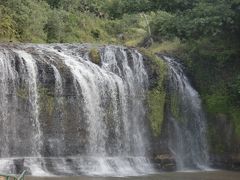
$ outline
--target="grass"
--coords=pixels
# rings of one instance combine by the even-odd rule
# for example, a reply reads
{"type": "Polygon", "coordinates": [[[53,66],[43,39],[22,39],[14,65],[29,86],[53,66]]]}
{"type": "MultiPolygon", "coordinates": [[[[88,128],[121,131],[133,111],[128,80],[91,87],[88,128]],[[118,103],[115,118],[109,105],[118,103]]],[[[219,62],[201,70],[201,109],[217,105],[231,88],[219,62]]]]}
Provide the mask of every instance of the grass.
{"type": "Polygon", "coordinates": [[[156,43],[158,42],[153,43],[153,44],[149,49],[154,53],[162,52],[163,53],[171,53],[178,50],[179,49],[181,45],[180,40],[176,38],[177,39],[175,39],[172,41],[165,41],[161,43],[156,43]]]}

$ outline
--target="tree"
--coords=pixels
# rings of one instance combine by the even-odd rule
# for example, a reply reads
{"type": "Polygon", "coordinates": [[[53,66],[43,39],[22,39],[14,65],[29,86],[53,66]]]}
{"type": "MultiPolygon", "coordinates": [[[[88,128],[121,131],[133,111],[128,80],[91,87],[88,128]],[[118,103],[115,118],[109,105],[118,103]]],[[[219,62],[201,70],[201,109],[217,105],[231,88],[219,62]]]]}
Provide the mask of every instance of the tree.
{"type": "Polygon", "coordinates": [[[61,0],[46,0],[46,1],[50,6],[50,7],[54,9],[55,8],[59,8],[62,2],[61,0]]]}
{"type": "Polygon", "coordinates": [[[159,35],[170,37],[176,36],[182,39],[198,39],[202,37],[211,36],[219,36],[229,32],[234,33],[238,31],[239,27],[235,26],[238,24],[238,20],[236,17],[237,13],[232,9],[232,4],[225,1],[218,0],[217,4],[212,2],[211,3],[207,2],[199,2],[196,6],[191,9],[186,10],[182,12],[178,12],[173,18],[168,19],[168,21],[158,21],[158,17],[156,20],[156,23],[153,23],[153,29],[158,29],[154,31],[159,35]]]}
{"type": "Polygon", "coordinates": [[[0,38],[3,38],[7,40],[10,40],[15,37],[15,23],[13,19],[12,20],[12,16],[11,13],[9,9],[1,5],[0,6],[0,38]]]}
{"type": "Polygon", "coordinates": [[[104,9],[111,18],[120,18],[125,14],[129,14],[145,12],[151,10],[151,4],[152,4],[150,0],[130,0],[132,1],[126,0],[109,0],[106,4],[105,8],[104,9]]]}
{"type": "Polygon", "coordinates": [[[58,10],[54,10],[50,13],[50,17],[49,17],[47,22],[44,27],[44,30],[47,35],[47,42],[49,43],[53,43],[60,42],[60,38],[63,24],[61,16],[63,15],[59,14],[62,12],[61,10],[60,13],[59,12],[58,10]]]}
{"type": "Polygon", "coordinates": [[[156,0],[152,0],[152,9],[164,10],[168,12],[173,12],[175,13],[180,11],[184,11],[188,9],[192,9],[199,1],[200,0],[156,0]]]}
{"type": "Polygon", "coordinates": [[[37,42],[44,42],[46,39],[46,34],[45,34],[43,29],[45,24],[46,24],[48,18],[48,14],[50,9],[48,5],[45,1],[33,0],[8,0],[6,1],[5,2],[5,6],[9,8],[13,13],[12,17],[16,24],[15,29],[16,27],[16,32],[20,41],[37,42]]]}

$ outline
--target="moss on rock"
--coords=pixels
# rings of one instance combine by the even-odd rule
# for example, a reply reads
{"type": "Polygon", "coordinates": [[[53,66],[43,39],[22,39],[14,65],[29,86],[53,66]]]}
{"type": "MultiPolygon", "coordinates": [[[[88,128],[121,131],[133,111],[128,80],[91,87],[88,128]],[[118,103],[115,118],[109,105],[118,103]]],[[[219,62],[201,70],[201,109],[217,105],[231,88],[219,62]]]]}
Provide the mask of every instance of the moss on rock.
{"type": "Polygon", "coordinates": [[[236,135],[239,140],[240,138],[240,109],[236,108],[234,109],[232,109],[231,116],[232,120],[233,119],[235,130],[236,135]]]}
{"type": "Polygon", "coordinates": [[[99,53],[98,49],[94,48],[92,48],[89,53],[89,57],[92,62],[98,65],[100,64],[101,60],[100,51],[99,53]]]}
{"type": "Polygon", "coordinates": [[[153,85],[150,85],[150,87],[147,95],[148,113],[148,117],[150,121],[151,128],[154,136],[160,136],[163,122],[164,120],[165,105],[166,95],[165,82],[167,74],[167,67],[164,61],[153,53],[152,52],[145,49],[141,49],[140,51],[141,51],[150,63],[148,63],[150,66],[150,70],[152,73],[153,79],[154,77],[153,85]]]}
{"type": "Polygon", "coordinates": [[[151,125],[152,130],[154,135],[157,136],[159,136],[161,132],[161,129],[164,118],[164,109],[166,93],[164,91],[158,90],[153,90],[148,92],[148,99],[149,113],[149,117],[151,125]]]}
{"type": "Polygon", "coordinates": [[[40,102],[40,109],[41,111],[46,113],[51,117],[53,115],[55,103],[54,102],[54,96],[50,94],[50,90],[47,88],[42,87],[38,87],[38,90],[40,102]]]}
{"type": "Polygon", "coordinates": [[[28,90],[24,87],[17,89],[16,95],[18,95],[16,96],[22,99],[25,100],[29,99],[28,98],[28,90]]]}
{"type": "Polygon", "coordinates": [[[180,107],[179,100],[179,95],[176,93],[172,93],[174,94],[171,94],[169,98],[170,98],[170,109],[173,116],[176,120],[180,120],[181,122],[185,120],[181,117],[180,107]]]}

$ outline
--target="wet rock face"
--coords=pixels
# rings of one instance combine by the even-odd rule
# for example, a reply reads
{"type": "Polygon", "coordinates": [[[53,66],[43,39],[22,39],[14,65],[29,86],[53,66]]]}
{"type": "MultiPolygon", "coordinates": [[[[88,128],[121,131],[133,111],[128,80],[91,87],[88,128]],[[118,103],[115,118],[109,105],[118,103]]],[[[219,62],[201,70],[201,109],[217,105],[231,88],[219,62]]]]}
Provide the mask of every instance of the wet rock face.
{"type": "Polygon", "coordinates": [[[156,63],[155,65],[156,61],[155,63],[154,61],[149,58],[151,57],[143,56],[143,60],[146,72],[147,72],[148,76],[149,87],[148,85],[149,90],[156,88],[158,82],[159,76],[159,74],[157,74],[156,69],[158,67],[156,63]]]}
{"type": "MultiPolygon", "coordinates": [[[[84,122],[80,123],[84,128],[78,129],[76,127],[76,122],[80,122],[84,117],[79,115],[81,114],[81,108],[78,107],[79,105],[77,101],[76,102],[77,96],[76,91],[74,85],[74,79],[68,67],[64,65],[62,61],[59,57],[55,57],[55,62],[61,62],[59,65],[58,63],[52,64],[48,64],[43,61],[37,61],[38,81],[38,92],[39,114],[39,118],[41,126],[43,133],[43,143],[44,143],[42,151],[45,157],[62,156],[66,154],[73,155],[81,153],[84,149],[84,145],[81,146],[77,143],[83,144],[79,140],[87,139],[85,138],[86,133],[84,127],[84,122]],[[56,69],[61,76],[61,90],[57,88],[58,84],[54,68],[56,69]],[[59,135],[65,134],[61,138],[59,140],[59,135]],[[76,134],[82,134],[79,138],[76,134]],[[60,142],[64,139],[64,143],[60,142]]],[[[41,58],[35,57],[37,59],[41,58]]],[[[53,58],[52,56],[49,57],[53,58]]]]}
{"type": "Polygon", "coordinates": [[[21,167],[29,168],[32,174],[36,174],[36,169],[40,172],[50,171],[59,174],[62,170],[56,169],[63,166],[68,173],[78,174],[100,170],[104,166],[110,167],[105,171],[118,173],[122,171],[120,164],[136,173],[136,169],[141,172],[151,171],[152,167],[148,159],[151,140],[148,135],[148,124],[146,117],[145,97],[148,85],[148,76],[144,68],[142,55],[135,50],[116,46],[93,47],[89,45],[38,45],[26,44],[24,45],[6,45],[0,46],[0,84],[2,88],[0,92],[0,131],[2,148],[0,150],[0,157],[24,157],[23,161],[10,159],[6,161],[3,167],[12,170],[20,171],[21,167]],[[98,58],[102,58],[98,63],[94,63],[89,54],[92,48],[98,51],[98,58]],[[89,162],[89,167],[82,165],[84,161],[89,162]]]}
{"type": "MultiPolygon", "coordinates": [[[[30,145],[35,136],[35,133],[39,133],[37,128],[41,129],[42,148],[39,153],[45,156],[57,156],[65,153],[74,154],[79,153],[83,148],[76,143],[76,146],[69,142],[77,142],[76,129],[74,123],[81,117],[75,115],[79,113],[76,100],[76,91],[74,85],[74,79],[68,67],[64,65],[62,58],[56,54],[53,54],[44,50],[40,53],[38,48],[19,46],[15,46],[13,47],[1,47],[1,71],[4,73],[1,77],[1,86],[5,90],[1,92],[2,107],[1,105],[1,129],[7,129],[12,126],[11,130],[2,131],[2,137],[7,137],[1,139],[3,142],[8,144],[9,148],[5,149],[1,149],[2,156],[32,156],[35,152],[34,147],[30,145]],[[59,139],[59,134],[63,134],[62,128],[64,127],[67,135],[66,142],[69,145],[65,147],[58,147],[59,139]],[[56,88],[57,84],[55,75],[54,68],[61,74],[62,92],[57,92],[56,88]],[[27,60],[34,62],[34,65],[28,67],[27,60]],[[65,149],[60,154],[56,154],[56,149],[65,149]],[[41,124],[38,128],[36,123],[41,124]],[[26,56],[27,53],[31,57],[26,56]],[[13,136],[8,135],[13,133],[13,136]],[[21,55],[23,51],[25,54],[21,55]]],[[[85,126],[83,122],[81,126],[85,126]]],[[[81,134],[86,134],[86,133],[81,132],[81,134]]],[[[84,139],[82,135],[81,139],[84,139]]]]}
{"type": "Polygon", "coordinates": [[[208,129],[210,149],[210,156],[212,164],[213,167],[234,170],[239,170],[240,168],[240,142],[238,137],[236,137],[236,134],[234,130],[235,128],[232,121],[230,119],[226,114],[216,114],[215,116],[211,115],[211,117],[209,114],[208,129]]]}
{"type": "Polygon", "coordinates": [[[157,155],[153,161],[157,169],[160,169],[164,171],[176,171],[177,169],[176,165],[176,161],[174,157],[168,154],[160,154],[162,155],[157,155]]]}

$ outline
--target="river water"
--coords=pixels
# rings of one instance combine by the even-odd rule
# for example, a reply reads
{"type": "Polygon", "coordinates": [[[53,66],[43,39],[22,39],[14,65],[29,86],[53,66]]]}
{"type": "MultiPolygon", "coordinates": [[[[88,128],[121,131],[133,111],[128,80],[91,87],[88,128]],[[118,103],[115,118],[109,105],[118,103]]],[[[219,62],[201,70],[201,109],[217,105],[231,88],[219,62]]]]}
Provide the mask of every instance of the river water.
{"type": "Polygon", "coordinates": [[[183,172],[163,173],[145,176],[127,177],[91,177],[81,176],[75,177],[77,176],[67,177],[33,177],[29,176],[24,179],[29,180],[239,180],[240,178],[240,172],[228,171],[222,171],[218,170],[220,171],[197,172],[183,172]]]}

